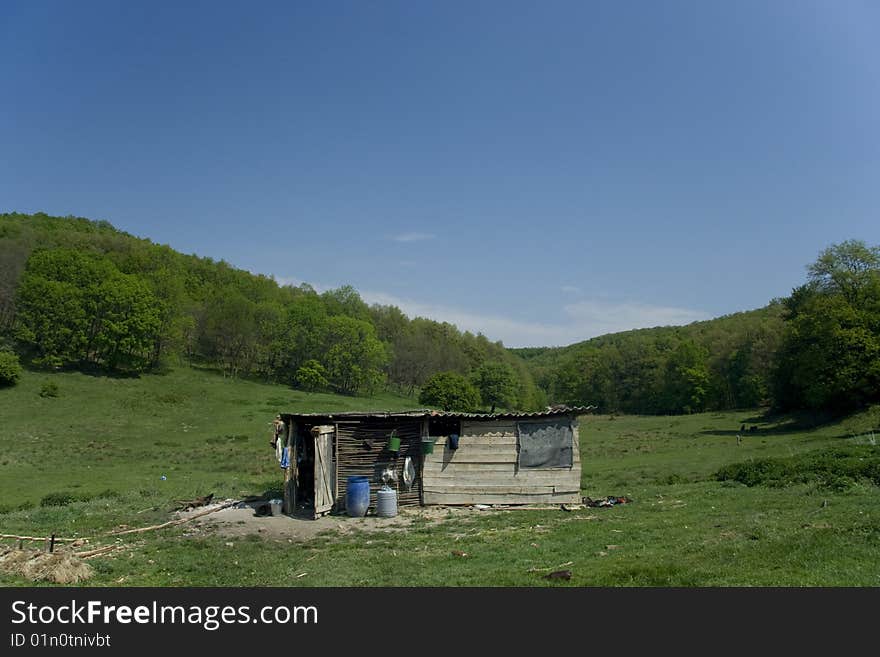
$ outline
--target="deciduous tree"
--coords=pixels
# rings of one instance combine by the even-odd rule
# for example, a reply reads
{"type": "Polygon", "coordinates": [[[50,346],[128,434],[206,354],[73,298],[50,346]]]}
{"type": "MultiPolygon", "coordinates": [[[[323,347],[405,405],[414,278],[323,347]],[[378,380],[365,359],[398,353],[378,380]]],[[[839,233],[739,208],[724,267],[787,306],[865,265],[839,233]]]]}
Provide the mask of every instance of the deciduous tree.
{"type": "Polygon", "coordinates": [[[440,408],[445,411],[473,412],[479,407],[480,401],[479,393],[466,377],[455,372],[441,372],[430,377],[426,382],[419,395],[419,402],[430,407],[440,408]]]}

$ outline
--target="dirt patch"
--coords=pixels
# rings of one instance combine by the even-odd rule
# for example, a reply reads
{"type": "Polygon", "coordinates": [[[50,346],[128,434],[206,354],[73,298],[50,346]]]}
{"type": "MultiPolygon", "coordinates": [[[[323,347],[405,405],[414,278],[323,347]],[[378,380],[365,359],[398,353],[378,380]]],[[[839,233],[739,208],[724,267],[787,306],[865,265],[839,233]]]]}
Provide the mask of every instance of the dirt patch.
{"type": "MultiPolygon", "coordinates": [[[[466,517],[472,515],[498,512],[503,509],[478,510],[471,507],[423,507],[401,508],[397,516],[388,518],[369,515],[361,518],[354,518],[343,515],[328,515],[314,520],[283,515],[279,516],[257,515],[255,509],[250,507],[243,508],[229,507],[194,520],[186,534],[194,536],[210,532],[229,538],[241,538],[257,535],[267,540],[298,542],[306,542],[325,532],[346,535],[356,532],[390,532],[404,530],[417,521],[426,521],[430,524],[438,524],[448,519],[466,517]]],[[[193,512],[180,512],[179,516],[183,518],[193,512]]]]}

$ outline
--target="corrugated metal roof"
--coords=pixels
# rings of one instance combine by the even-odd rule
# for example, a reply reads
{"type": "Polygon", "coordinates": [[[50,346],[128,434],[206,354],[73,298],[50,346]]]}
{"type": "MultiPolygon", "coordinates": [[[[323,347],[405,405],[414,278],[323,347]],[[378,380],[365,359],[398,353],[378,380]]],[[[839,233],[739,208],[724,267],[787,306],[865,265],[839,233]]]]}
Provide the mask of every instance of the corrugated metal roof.
{"type": "Polygon", "coordinates": [[[488,414],[484,413],[469,413],[420,409],[405,411],[389,411],[361,412],[357,411],[313,413],[283,413],[282,417],[293,418],[343,418],[354,419],[377,418],[408,418],[443,417],[458,419],[483,419],[487,420],[500,419],[514,419],[535,418],[562,415],[578,415],[587,413],[594,410],[596,406],[561,406],[549,408],[543,411],[527,412],[512,412],[488,414]]]}

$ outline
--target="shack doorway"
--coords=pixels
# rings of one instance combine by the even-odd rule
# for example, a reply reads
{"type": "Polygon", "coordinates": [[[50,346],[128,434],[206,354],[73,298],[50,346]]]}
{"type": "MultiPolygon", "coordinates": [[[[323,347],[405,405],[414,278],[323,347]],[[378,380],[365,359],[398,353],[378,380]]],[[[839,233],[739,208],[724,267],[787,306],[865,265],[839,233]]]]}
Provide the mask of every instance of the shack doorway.
{"type": "Polygon", "coordinates": [[[336,498],[336,436],[335,427],[327,425],[313,426],[308,430],[298,431],[296,435],[293,498],[293,515],[315,518],[319,517],[331,511],[336,498]]]}
{"type": "Polygon", "coordinates": [[[336,473],[336,456],[335,451],[336,435],[335,428],[331,426],[319,426],[312,429],[312,433],[314,440],[313,487],[313,509],[315,518],[330,512],[335,502],[337,492],[336,473]]]}

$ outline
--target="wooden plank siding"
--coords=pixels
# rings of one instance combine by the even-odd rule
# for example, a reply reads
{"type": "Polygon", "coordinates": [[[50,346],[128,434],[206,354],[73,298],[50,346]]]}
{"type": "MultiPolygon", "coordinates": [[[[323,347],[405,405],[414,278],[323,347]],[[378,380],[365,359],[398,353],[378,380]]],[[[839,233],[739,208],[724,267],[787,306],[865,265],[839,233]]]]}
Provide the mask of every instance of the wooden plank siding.
{"type": "MultiPolygon", "coordinates": [[[[486,422],[462,420],[458,450],[448,449],[446,437],[437,437],[433,454],[425,455],[422,470],[423,499],[425,504],[520,504],[543,503],[576,503],[580,501],[581,466],[579,448],[579,435],[577,419],[572,419],[573,439],[573,463],[571,468],[518,468],[517,422],[513,420],[501,420],[486,422]]],[[[559,422],[558,417],[547,421],[559,422]]]]}

